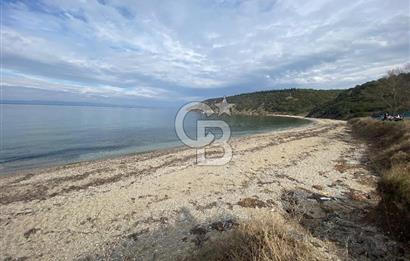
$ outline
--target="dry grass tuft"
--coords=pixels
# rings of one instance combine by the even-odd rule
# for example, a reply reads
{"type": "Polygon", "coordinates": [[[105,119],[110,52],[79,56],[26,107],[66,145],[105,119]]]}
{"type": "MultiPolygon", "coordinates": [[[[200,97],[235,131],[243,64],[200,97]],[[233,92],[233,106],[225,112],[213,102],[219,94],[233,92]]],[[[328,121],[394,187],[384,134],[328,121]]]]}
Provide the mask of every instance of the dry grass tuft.
{"type": "Polygon", "coordinates": [[[406,204],[409,209],[410,207],[410,164],[396,164],[390,169],[384,172],[382,178],[380,182],[382,185],[382,191],[385,195],[385,197],[389,197],[388,200],[396,202],[398,204],[402,205],[406,204]]]}
{"type": "Polygon", "coordinates": [[[313,238],[298,224],[293,221],[285,220],[282,216],[275,215],[259,220],[252,220],[251,222],[240,224],[237,229],[227,232],[211,242],[207,242],[203,247],[194,253],[187,260],[205,260],[226,261],[230,260],[235,261],[245,261],[289,260],[325,260],[326,258],[319,249],[312,244],[313,238]]]}
{"type": "Polygon", "coordinates": [[[245,199],[241,199],[237,204],[242,207],[249,208],[262,208],[267,206],[268,205],[264,202],[258,199],[252,198],[243,198],[245,199]]]}
{"type": "Polygon", "coordinates": [[[359,137],[364,139],[372,145],[372,159],[375,166],[380,169],[389,169],[393,164],[410,162],[410,121],[392,122],[384,122],[368,118],[360,118],[358,119],[354,119],[349,122],[353,130],[353,133],[359,137]]]}

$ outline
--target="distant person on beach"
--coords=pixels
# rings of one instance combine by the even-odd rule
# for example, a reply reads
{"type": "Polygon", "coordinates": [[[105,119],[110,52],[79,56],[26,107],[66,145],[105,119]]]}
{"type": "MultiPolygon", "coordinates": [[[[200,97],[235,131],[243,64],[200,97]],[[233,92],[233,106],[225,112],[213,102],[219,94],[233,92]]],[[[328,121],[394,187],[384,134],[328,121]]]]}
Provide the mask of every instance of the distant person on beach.
{"type": "Polygon", "coordinates": [[[398,115],[394,117],[395,122],[396,121],[400,121],[403,120],[403,119],[400,114],[396,114],[398,115]]]}
{"type": "Polygon", "coordinates": [[[384,121],[388,120],[389,121],[399,121],[403,120],[403,117],[399,114],[398,114],[395,116],[390,115],[387,113],[386,112],[383,116],[382,120],[384,121]]]}
{"type": "Polygon", "coordinates": [[[389,114],[388,113],[384,113],[383,120],[382,118],[383,121],[388,120],[389,116],[389,114]]]}

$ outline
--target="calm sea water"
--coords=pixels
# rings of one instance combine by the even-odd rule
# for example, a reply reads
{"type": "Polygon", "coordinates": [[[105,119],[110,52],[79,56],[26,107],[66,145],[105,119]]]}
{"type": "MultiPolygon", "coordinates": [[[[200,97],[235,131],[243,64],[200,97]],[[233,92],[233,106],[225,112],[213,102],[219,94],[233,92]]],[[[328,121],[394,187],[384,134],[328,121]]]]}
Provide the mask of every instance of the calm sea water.
{"type": "MultiPolygon", "coordinates": [[[[95,159],[99,159],[111,156],[168,148],[182,145],[176,135],[174,128],[174,120],[177,109],[114,108],[106,107],[91,107],[40,105],[1,105],[1,130],[0,173],[4,173],[36,167],[42,167],[95,159]]],[[[233,136],[253,134],[273,130],[300,126],[309,122],[307,120],[279,117],[261,117],[235,116],[226,118],[231,128],[233,136]]],[[[190,113],[185,122],[185,129],[192,138],[195,132],[196,120],[203,117],[200,113],[190,113]]]]}

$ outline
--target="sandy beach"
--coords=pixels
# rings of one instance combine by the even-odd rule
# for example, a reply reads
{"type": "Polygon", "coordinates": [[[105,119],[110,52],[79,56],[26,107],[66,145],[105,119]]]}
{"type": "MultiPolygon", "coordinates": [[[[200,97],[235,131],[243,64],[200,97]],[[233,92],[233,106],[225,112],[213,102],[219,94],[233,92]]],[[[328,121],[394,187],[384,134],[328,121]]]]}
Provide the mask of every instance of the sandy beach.
{"type": "Polygon", "coordinates": [[[289,197],[298,197],[299,201],[306,200],[304,206],[310,209],[306,213],[306,229],[316,226],[319,250],[328,252],[328,241],[335,242],[335,248],[347,255],[337,242],[345,240],[336,225],[343,219],[349,228],[349,237],[359,242],[361,236],[369,236],[379,252],[374,255],[384,255],[394,246],[372,226],[363,223],[367,208],[378,200],[374,190],[377,178],[370,175],[363,161],[365,146],[352,138],[345,121],[315,119],[311,124],[298,128],[231,139],[233,158],[229,164],[222,166],[199,166],[195,164],[195,150],[186,148],[131,155],[105,160],[78,163],[24,174],[6,176],[0,179],[0,210],[1,242],[0,251],[4,259],[53,260],[93,259],[108,255],[113,259],[122,259],[124,255],[134,256],[138,260],[172,260],[198,248],[203,243],[239,222],[274,212],[286,214],[289,197]],[[338,213],[337,220],[332,220],[326,215],[331,212],[338,213]],[[200,237],[194,229],[202,226],[206,228],[200,237]],[[325,218],[328,223],[335,222],[332,227],[334,231],[325,227],[325,218]]]}

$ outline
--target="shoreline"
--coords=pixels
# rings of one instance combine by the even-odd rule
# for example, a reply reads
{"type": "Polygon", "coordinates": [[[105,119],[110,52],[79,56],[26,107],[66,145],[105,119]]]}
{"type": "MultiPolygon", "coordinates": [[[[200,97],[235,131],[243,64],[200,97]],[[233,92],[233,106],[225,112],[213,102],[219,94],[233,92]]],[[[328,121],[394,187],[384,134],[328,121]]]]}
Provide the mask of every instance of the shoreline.
{"type": "Polygon", "coordinates": [[[102,162],[113,159],[117,159],[125,157],[135,156],[145,154],[150,154],[158,152],[171,153],[175,150],[183,150],[185,146],[180,146],[167,148],[150,150],[147,151],[135,152],[117,155],[112,155],[100,158],[87,160],[82,160],[69,163],[57,163],[54,165],[34,167],[25,169],[15,170],[9,171],[0,174],[0,179],[12,176],[16,176],[27,175],[31,174],[36,175],[43,173],[41,172],[46,172],[55,171],[67,167],[67,168],[77,166],[85,165],[93,163],[102,162]]]}
{"type": "MultiPolygon", "coordinates": [[[[75,164],[44,172],[39,175],[22,175],[0,178],[0,224],[2,228],[0,249],[4,257],[48,260],[77,259],[106,259],[131,254],[150,261],[154,252],[158,261],[176,259],[198,248],[198,244],[218,237],[224,230],[207,230],[216,222],[233,222],[242,223],[262,215],[270,215],[274,212],[286,216],[287,197],[294,194],[311,211],[305,213],[308,222],[324,222],[312,224],[313,232],[319,232],[318,243],[327,249],[328,243],[320,240],[320,233],[335,241],[336,248],[343,252],[346,228],[353,235],[358,237],[357,242],[367,242],[367,237],[379,244],[390,242],[376,230],[361,223],[365,215],[363,205],[372,206],[377,200],[374,190],[377,178],[369,173],[362,161],[366,147],[354,140],[350,135],[346,122],[321,119],[316,119],[313,123],[296,128],[247,136],[236,137],[230,141],[234,154],[231,162],[223,166],[199,166],[195,164],[196,155],[192,149],[173,149],[169,151],[123,156],[119,158],[75,164]],[[332,221],[337,228],[341,218],[347,226],[329,231],[327,224],[332,221]],[[197,227],[206,227],[206,231],[196,235],[197,227]],[[329,211],[336,213],[331,221],[327,215],[329,211]],[[320,202],[319,198],[329,198],[328,203],[320,202]],[[343,244],[339,248],[338,239],[343,244]]],[[[365,244],[360,246],[361,251],[374,251],[365,244]]]]}
{"type": "MultiPolygon", "coordinates": [[[[66,167],[93,163],[94,162],[101,162],[112,159],[117,159],[145,154],[160,153],[170,153],[181,150],[188,149],[192,149],[184,145],[180,145],[178,146],[174,146],[155,149],[138,152],[132,152],[123,154],[113,155],[87,160],[73,161],[75,162],[58,163],[47,165],[42,166],[25,168],[14,170],[7,170],[3,173],[1,168],[0,170],[0,179],[5,178],[10,176],[21,175],[26,175],[30,174],[37,175],[43,172],[47,172],[54,171],[66,167]]],[[[263,116],[267,116],[293,118],[301,119],[310,121],[310,122],[297,127],[288,127],[280,129],[270,130],[265,132],[257,133],[253,133],[236,136],[230,138],[230,140],[245,137],[269,133],[273,133],[300,128],[314,124],[316,119],[314,118],[309,118],[301,116],[290,115],[272,114],[271,113],[263,116]]]]}

